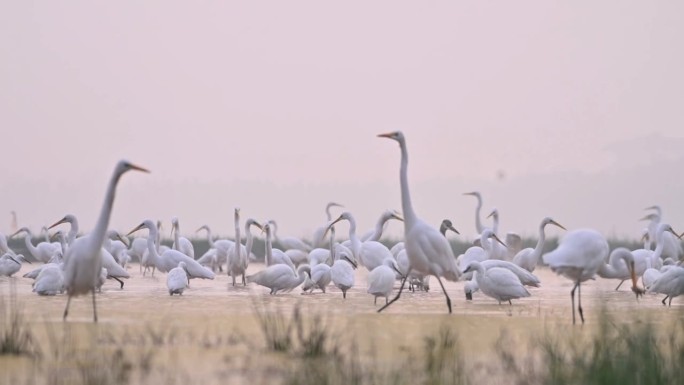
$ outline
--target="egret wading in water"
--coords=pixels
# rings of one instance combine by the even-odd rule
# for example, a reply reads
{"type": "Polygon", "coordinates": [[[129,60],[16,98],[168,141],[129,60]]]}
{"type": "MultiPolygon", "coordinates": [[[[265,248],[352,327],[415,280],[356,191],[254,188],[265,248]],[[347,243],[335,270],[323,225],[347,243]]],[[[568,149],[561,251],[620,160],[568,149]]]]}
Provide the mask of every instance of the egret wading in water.
{"type": "Polygon", "coordinates": [[[95,291],[102,269],[102,259],[100,255],[107,231],[115,196],[116,188],[121,176],[130,169],[148,173],[150,171],[123,160],[118,162],[110,179],[99,217],[93,231],[86,235],[75,239],[69,247],[64,257],[64,284],[68,297],[63,316],[64,321],[67,317],[69,308],[72,297],[92,292],[93,316],[94,322],[97,322],[95,291]]]}
{"type": "MultiPolygon", "coordinates": [[[[571,280],[574,284],[571,294],[573,324],[575,324],[575,308],[574,301],[575,289],[578,293],[578,309],[582,323],[584,323],[583,311],[581,305],[581,283],[593,278],[602,266],[609,253],[609,245],[603,236],[595,230],[589,229],[580,229],[568,232],[561,240],[557,248],[543,256],[544,262],[550,266],[551,270],[571,280]]],[[[632,290],[639,296],[643,294],[643,290],[636,287],[636,278],[632,290]]],[[[632,263],[632,272],[634,267],[632,263]]]]}
{"type": "Polygon", "coordinates": [[[400,298],[406,279],[414,269],[421,273],[433,275],[437,278],[445,296],[449,313],[452,313],[451,301],[441,279],[443,277],[451,281],[457,281],[460,276],[450,244],[446,238],[436,229],[426,223],[418,217],[413,209],[410,196],[407,173],[408,157],[405,138],[402,132],[398,131],[377,136],[387,138],[398,141],[401,151],[400,181],[402,204],[402,210],[404,217],[405,248],[409,262],[409,269],[402,281],[399,291],[394,299],[377,311],[380,312],[400,298]]]}
{"type": "Polygon", "coordinates": [[[512,262],[530,272],[534,271],[538,262],[538,261],[542,254],[545,242],[545,228],[547,224],[552,224],[566,231],[565,227],[564,227],[550,217],[544,217],[539,226],[539,237],[535,248],[527,248],[522,250],[515,255],[512,262]]]}

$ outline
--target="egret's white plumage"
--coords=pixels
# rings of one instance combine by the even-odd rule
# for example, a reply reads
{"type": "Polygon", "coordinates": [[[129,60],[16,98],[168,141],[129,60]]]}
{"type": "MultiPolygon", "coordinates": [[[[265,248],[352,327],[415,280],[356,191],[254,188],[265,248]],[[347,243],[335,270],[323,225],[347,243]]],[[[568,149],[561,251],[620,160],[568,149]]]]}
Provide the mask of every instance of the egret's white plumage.
{"type": "Polygon", "coordinates": [[[392,293],[397,272],[400,274],[395,259],[390,257],[385,259],[381,265],[373,269],[367,276],[368,287],[367,292],[374,296],[374,304],[377,304],[377,297],[384,297],[387,304],[388,298],[392,293]]]}
{"type": "Polygon", "coordinates": [[[535,248],[527,248],[522,250],[515,255],[512,262],[530,272],[534,271],[542,254],[545,242],[545,228],[547,224],[552,224],[565,230],[565,228],[550,217],[544,217],[539,226],[539,237],[535,248]]]}
{"type": "Polygon", "coordinates": [[[188,256],[194,260],[194,248],[191,241],[184,237],[180,236],[180,232],[179,221],[177,217],[173,217],[171,221],[172,221],[172,237],[174,241],[172,248],[179,251],[188,256]]]}
{"type": "Polygon", "coordinates": [[[185,262],[179,262],[178,266],[170,270],[167,276],[167,287],[170,295],[177,294],[182,295],[184,290],[188,287],[189,279],[188,280],[187,266],[185,262]]]}
{"type": "Polygon", "coordinates": [[[46,263],[53,257],[56,252],[61,251],[53,243],[49,242],[39,242],[35,247],[32,243],[33,233],[26,227],[22,227],[10,236],[11,238],[21,233],[25,233],[25,244],[32,258],[40,262],[46,263]]]}
{"type": "Polygon", "coordinates": [[[6,253],[0,257],[0,276],[5,276],[10,277],[21,269],[21,261],[25,261],[24,255],[19,254],[15,255],[8,253],[6,253]]]}
{"type": "Polygon", "coordinates": [[[316,229],[313,235],[312,240],[312,244],[313,248],[322,248],[326,246],[325,234],[328,224],[332,220],[332,216],[330,210],[333,207],[339,207],[341,208],[345,206],[334,202],[329,202],[326,206],[326,224],[321,226],[316,229]]]}
{"type": "MultiPolygon", "coordinates": [[[[454,281],[458,280],[460,273],[456,265],[452,249],[448,241],[440,234],[438,230],[419,219],[412,207],[408,183],[407,169],[408,165],[408,156],[404,134],[399,131],[378,136],[388,138],[398,142],[401,150],[400,182],[401,187],[402,207],[404,218],[404,241],[410,264],[409,271],[414,269],[425,274],[434,275],[438,280],[446,298],[449,312],[451,314],[451,302],[442,282],[441,277],[454,281]]],[[[396,298],[377,311],[381,311],[399,298],[403,289],[404,279],[396,298]]]]}
{"type": "Polygon", "coordinates": [[[477,281],[477,285],[484,294],[497,300],[499,304],[503,301],[508,301],[510,305],[512,299],[516,299],[530,296],[530,294],[524,287],[516,275],[508,269],[499,267],[492,267],[485,269],[480,262],[474,261],[469,263],[465,271],[475,271],[474,279],[477,281]]]}
{"type": "Polygon", "coordinates": [[[64,274],[62,267],[59,264],[49,263],[42,267],[33,284],[33,292],[43,296],[51,296],[63,293],[65,289],[64,274]]]}
{"type": "Polygon", "coordinates": [[[189,278],[214,279],[215,275],[211,270],[201,265],[196,261],[188,256],[177,250],[170,249],[165,251],[160,255],[155,246],[155,241],[157,234],[157,228],[153,221],[149,220],[145,220],[128,234],[130,234],[141,229],[147,228],[149,232],[148,241],[147,239],[149,256],[159,271],[164,272],[168,272],[182,262],[186,262],[186,268],[189,278]]]}
{"type": "Polygon", "coordinates": [[[247,276],[246,279],[247,283],[253,282],[257,284],[271,289],[270,294],[274,295],[281,291],[290,291],[297,287],[303,283],[307,275],[311,274],[310,268],[306,264],[299,266],[296,273],[289,266],[282,264],[276,264],[267,267],[263,270],[253,275],[247,276]]]}
{"type": "Polygon", "coordinates": [[[71,299],[74,296],[86,294],[91,291],[92,295],[94,322],[98,321],[95,301],[95,288],[102,266],[101,253],[112,210],[117,185],[121,176],[129,170],[147,171],[124,160],[117,163],[108,185],[105,200],[95,227],[89,234],[75,239],[69,247],[64,258],[64,276],[65,286],[68,296],[67,304],[62,318],[66,319],[71,299]]]}
{"type": "Polygon", "coordinates": [[[684,294],[684,267],[678,266],[671,266],[656,279],[650,287],[649,292],[664,294],[667,296],[662,300],[663,305],[665,305],[665,301],[669,299],[668,306],[670,306],[673,298],[682,294],[684,294]]]}
{"type": "Polygon", "coordinates": [[[384,230],[389,220],[394,219],[401,221],[403,221],[403,219],[396,211],[392,210],[387,210],[382,213],[375,226],[375,228],[362,235],[359,239],[363,242],[370,241],[379,241],[382,236],[384,230]]]}
{"type": "Polygon", "coordinates": [[[293,237],[279,237],[277,231],[278,233],[278,226],[275,220],[272,219],[267,222],[271,225],[272,235],[276,242],[285,250],[294,249],[298,249],[307,252],[307,253],[312,250],[311,246],[305,243],[300,239],[293,237]]]}

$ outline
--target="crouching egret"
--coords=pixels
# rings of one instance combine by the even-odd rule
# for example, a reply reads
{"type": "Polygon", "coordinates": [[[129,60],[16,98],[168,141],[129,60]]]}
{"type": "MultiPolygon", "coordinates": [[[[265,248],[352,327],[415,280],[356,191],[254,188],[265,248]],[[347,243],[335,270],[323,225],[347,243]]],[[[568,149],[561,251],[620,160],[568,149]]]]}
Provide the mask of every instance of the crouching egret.
{"type": "Polygon", "coordinates": [[[299,266],[296,273],[289,266],[282,264],[277,264],[266,267],[267,268],[253,275],[247,276],[246,279],[247,283],[253,282],[257,284],[271,289],[270,294],[275,295],[280,291],[290,291],[302,284],[307,276],[311,273],[309,266],[305,264],[299,266]]]}
{"type": "Polygon", "coordinates": [[[374,304],[377,304],[377,297],[384,297],[387,304],[389,295],[392,293],[397,273],[404,278],[398,268],[396,261],[391,257],[385,259],[381,265],[376,267],[369,273],[367,278],[368,282],[368,287],[367,292],[374,296],[374,304]]]}
{"type": "Polygon", "coordinates": [[[493,267],[485,269],[480,262],[474,261],[469,263],[464,272],[473,271],[477,273],[474,278],[480,289],[484,294],[497,300],[500,305],[502,301],[508,301],[511,305],[511,300],[530,296],[530,293],[526,290],[517,276],[508,269],[499,267],[493,267]]]}
{"type": "Polygon", "coordinates": [[[183,291],[188,287],[189,282],[186,262],[180,261],[178,266],[170,270],[167,276],[167,287],[171,296],[174,294],[182,295],[183,291]]]}

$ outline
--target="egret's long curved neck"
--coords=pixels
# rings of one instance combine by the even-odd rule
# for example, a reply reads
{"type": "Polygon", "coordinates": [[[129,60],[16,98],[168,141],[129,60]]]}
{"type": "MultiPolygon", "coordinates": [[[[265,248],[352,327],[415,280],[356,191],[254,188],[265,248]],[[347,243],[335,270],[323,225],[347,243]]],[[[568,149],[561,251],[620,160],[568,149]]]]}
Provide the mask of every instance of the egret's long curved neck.
{"type": "Polygon", "coordinates": [[[381,238],[384,231],[385,226],[390,217],[387,215],[383,214],[379,219],[375,226],[374,231],[371,236],[367,239],[364,241],[377,241],[381,238]]]}
{"type": "Polygon", "coordinates": [[[269,228],[266,232],[265,251],[265,260],[266,266],[270,266],[272,261],[272,250],[271,235],[270,230],[269,228]]]}
{"type": "Polygon", "coordinates": [[[661,231],[656,234],[656,246],[651,258],[654,260],[661,258],[664,249],[665,239],[665,231],[661,231]]]}
{"type": "Polygon", "coordinates": [[[235,232],[235,239],[236,255],[238,259],[239,260],[241,256],[242,247],[241,240],[240,225],[239,221],[240,219],[238,211],[237,213],[236,211],[234,220],[235,232]]]}
{"type": "MultiPolygon", "coordinates": [[[[70,229],[67,235],[67,244],[71,245],[76,238],[78,234],[79,230],[79,227],[78,222],[75,217],[71,219],[70,224],[70,229]]],[[[113,201],[113,196],[112,198],[112,203],[113,201]]]]}
{"type": "Polygon", "coordinates": [[[351,216],[349,216],[348,220],[350,224],[349,231],[349,238],[351,242],[351,250],[354,255],[354,257],[357,261],[360,257],[361,246],[361,242],[356,235],[356,224],[355,219],[351,216]]]}
{"type": "Polygon", "coordinates": [[[545,229],[546,223],[542,223],[539,227],[539,237],[538,241],[534,250],[534,255],[541,255],[545,242],[545,229]]]}
{"type": "Polygon", "coordinates": [[[25,240],[25,244],[27,248],[31,254],[34,258],[34,259],[38,259],[38,257],[39,253],[37,248],[32,244],[32,233],[26,229],[25,234],[26,232],[25,240]]]}
{"type": "Polygon", "coordinates": [[[335,229],[333,226],[330,230],[331,235],[330,236],[330,249],[329,262],[330,260],[329,264],[327,259],[326,263],[331,266],[332,266],[335,260],[335,229]]]}
{"type": "Polygon", "coordinates": [[[246,247],[247,259],[251,253],[253,245],[253,237],[250,229],[251,225],[250,221],[248,220],[245,225],[246,243],[246,247]]]}
{"type": "Polygon", "coordinates": [[[149,252],[148,258],[151,258],[154,265],[157,265],[157,261],[159,261],[160,257],[159,253],[157,249],[158,230],[155,228],[149,228],[149,232],[147,240],[148,250],[148,254],[149,252]]]}
{"type": "Polygon", "coordinates": [[[405,223],[405,234],[411,226],[411,224],[415,223],[417,217],[413,209],[410,194],[408,183],[407,169],[408,167],[408,154],[405,141],[399,141],[401,152],[400,179],[402,202],[402,207],[405,223]]]}
{"type": "Polygon", "coordinates": [[[326,211],[327,220],[329,223],[332,219],[331,213],[330,210],[332,206],[331,204],[327,204],[325,212],[326,211]]]}
{"type": "Polygon", "coordinates": [[[211,229],[207,226],[205,226],[204,229],[206,230],[207,234],[207,240],[210,247],[210,248],[214,248],[214,241],[212,235],[211,229]]]}
{"type": "Polygon", "coordinates": [[[475,217],[476,229],[478,233],[482,233],[484,229],[481,219],[481,210],[483,203],[482,204],[482,199],[480,195],[475,195],[475,196],[477,200],[477,204],[475,212],[475,217]]]}
{"type": "Polygon", "coordinates": [[[494,234],[498,234],[499,221],[499,217],[497,213],[495,213],[492,217],[493,221],[492,230],[494,234]]]}
{"type": "Polygon", "coordinates": [[[180,250],[180,246],[179,239],[180,238],[179,231],[180,233],[179,226],[179,225],[176,221],[173,226],[172,230],[174,237],[173,249],[178,250],[180,250]]]}
{"type": "Polygon", "coordinates": [[[49,232],[46,226],[43,226],[41,229],[41,235],[44,237],[45,241],[45,242],[50,243],[50,239],[49,232]]]}
{"type": "MultiPolygon", "coordinates": [[[[115,170],[109,182],[106,193],[104,202],[98,219],[94,229],[89,235],[89,236],[93,243],[94,250],[98,250],[101,248],[105,238],[111,215],[117,185],[122,173],[117,170],[115,170]]],[[[92,253],[93,258],[97,256],[97,253],[92,253]]],[[[72,222],[72,229],[73,231],[75,222],[72,222]]]]}

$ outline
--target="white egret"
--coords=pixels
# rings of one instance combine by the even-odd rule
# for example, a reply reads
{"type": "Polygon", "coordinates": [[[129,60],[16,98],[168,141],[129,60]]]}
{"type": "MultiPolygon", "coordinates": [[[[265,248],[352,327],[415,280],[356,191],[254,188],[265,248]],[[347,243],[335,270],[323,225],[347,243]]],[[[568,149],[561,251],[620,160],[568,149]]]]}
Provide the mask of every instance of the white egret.
{"type": "MultiPolygon", "coordinates": [[[[507,269],[517,276],[523,286],[540,287],[540,282],[539,278],[530,272],[511,262],[499,260],[485,260],[478,263],[486,270],[494,267],[507,269]]],[[[472,294],[479,290],[479,286],[474,278],[464,284],[464,291],[466,296],[466,300],[472,300],[472,294]]]]}
{"type": "MultiPolygon", "coordinates": [[[[398,141],[401,151],[400,181],[405,235],[404,240],[409,262],[409,274],[414,269],[421,273],[433,275],[437,278],[445,296],[449,313],[451,313],[451,301],[442,282],[441,277],[454,281],[458,280],[460,273],[456,265],[452,249],[448,241],[437,230],[418,218],[412,207],[407,176],[408,156],[404,134],[398,131],[384,134],[378,136],[398,141]]],[[[406,278],[404,278],[396,297],[387,304],[378,310],[379,312],[394,302],[400,297],[406,278]]]]}
{"type": "Polygon", "coordinates": [[[171,296],[174,294],[182,295],[184,290],[188,287],[189,281],[186,263],[181,261],[178,266],[170,270],[167,276],[167,287],[171,296]]]}
{"type": "Polygon", "coordinates": [[[401,275],[396,262],[393,257],[390,257],[385,259],[381,265],[376,267],[369,273],[367,278],[368,284],[367,292],[374,296],[374,304],[377,304],[377,297],[384,297],[387,305],[388,301],[388,298],[392,293],[397,274],[401,275]]]}
{"type": "Polygon", "coordinates": [[[272,228],[272,235],[276,242],[285,250],[294,249],[298,249],[307,252],[307,253],[312,250],[312,247],[301,240],[297,238],[293,237],[279,237],[277,233],[278,229],[276,221],[272,219],[268,221],[272,228]]]}
{"type": "Polygon", "coordinates": [[[253,226],[263,230],[262,226],[255,220],[249,217],[245,222],[244,229],[245,230],[246,242],[244,246],[241,243],[241,239],[239,223],[239,209],[235,208],[235,226],[236,240],[233,246],[228,253],[227,272],[232,278],[232,285],[235,286],[235,277],[239,275],[242,277],[242,284],[246,286],[245,274],[249,264],[249,256],[251,253],[253,245],[253,236],[251,232],[251,227],[253,226]]]}
{"type": "Polygon", "coordinates": [[[181,262],[185,262],[189,278],[214,279],[215,275],[211,270],[206,268],[190,257],[177,250],[170,249],[165,251],[160,255],[156,249],[154,240],[157,238],[157,229],[153,221],[149,220],[145,220],[134,229],[127,234],[127,235],[147,227],[149,232],[148,239],[148,249],[149,257],[159,271],[163,272],[167,272],[176,267],[181,262]]]}
{"type": "Polygon", "coordinates": [[[172,248],[179,251],[188,256],[194,260],[194,248],[192,242],[186,238],[181,236],[180,235],[179,221],[177,217],[173,217],[171,221],[172,221],[172,237],[174,241],[172,248]]]}
{"type": "Polygon", "coordinates": [[[7,240],[6,236],[2,233],[0,233],[0,253],[4,254],[7,253],[14,253],[8,246],[7,240]]]}
{"type": "Polygon", "coordinates": [[[567,229],[550,217],[544,217],[539,226],[539,237],[535,248],[527,248],[522,250],[515,255],[512,262],[530,272],[534,271],[542,254],[545,243],[545,228],[547,224],[552,224],[564,230],[567,229]]]}
{"type": "Polygon", "coordinates": [[[78,234],[79,230],[78,220],[75,216],[71,214],[67,214],[61,219],[48,227],[48,230],[53,228],[61,224],[65,223],[69,223],[70,229],[66,236],[66,241],[68,245],[72,244],[76,238],[78,234]]]}
{"type": "MultiPolygon", "coordinates": [[[[479,238],[481,246],[474,246],[470,247],[461,255],[457,259],[457,266],[465,271],[470,262],[475,261],[481,262],[483,261],[492,259],[494,239],[498,243],[503,245],[504,248],[506,246],[495,234],[492,229],[485,228],[479,238]]],[[[473,275],[467,273],[461,275],[461,279],[470,279],[473,275]]]]}
{"type": "Polygon", "coordinates": [[[129,170],[136,170],[144,172],[150,171],[122,160],[118,162],[110,179],[102,208],[94,229],[87,235],[75,239],[66,252],[65,256],[64,273],[65,286],[68,296],[67,304],[62,318],[66,319],[70,303],[72,297],[92,292],[92,297],[94,322],[97,322],[97,318],[95,294],[95,286],[102,267],[101,253],[112,210],[117,185],[121,176],[129,170]]]}
{"type": "Polygon", "coordinates": [[[317,288],[321,289],[324,294],[326,292],[326,288],[332,280],[331,267],[328,263],[329,260],[332,265],[335,259],[335,229],[333,226],[330,230],[330,249],[328,250],[320,248],[316,248],[309,253],[309,260],[317,262],[314,264],[310,264],[311,270],[310,278],[303,285],[303,291],[311,293],[317,288]]]}
{"type": "MultiPolygon", "coordinates": [[[[578,290],[578,309],[582,323],[584,323],[583,311],[581,305],[581,291],[580,286],[582,282],[593,278],[603,264],[609,252],[609,245],[603,236],[597,231],[590,229],[580,229],[568,232],[561,240],[557,248],[550,252],[543,255],[543,261],[555,272],[571,280],[574,284],[571,294],[573,324],[575,324],[575,313],[574,298],[575,290],[578,290]]],[[[636,287],[636,281],[635,276],[632,290],[638,295],[644,294],[642,290],[636,287]]]]}
{"type": "Polygon", "coordinates": [[[346,299],[346,293],[350,288],[354,286],[355,280],[354,272],[353,270],[357,268],[356,262],[353,260],[353,256],[350,256],[347,252],[336,254],[337,258],[334,262],[330,270],[332,283],[341,290],[345,299],[346,299]]]}
{"type": "Polygon", "coordinates": [[[270,266],[278,264],[283,264],[289,267],[294,273],[295,267],[289,256],[279,249],[274,249],[272,246],[272,241],[271,222],[262,225],[262,231],[266,233],[265,246],[265,265],[270,266]]]}
{"type": "MultiPolygon", "coordinates": [[[[663,247],[662,258],[672,258],[678,261],[683,252],[681,240],[675,235],[665,233],[663,240],[663,247]]],[[[648,210],[655,210],[655,212],[647,215],[640,220],[650,220],[648,227],[649,231],[649,242],[658,241],[657,236],[657,229],[662,220],[662,209],[657,205],[646,208],[648,210]]],[[[650,247],[646,248],[650,250],[650,247]]]]}
{"type": "Polygon", "coordinates": [[[369,231],[360,237],[361,242],[372,241],[379,241],[382,236],[384,230],[389,220],[394,219],[401,221],[403,221],[403,218],[396,211],[392,210],[387,210],[382,213],[376,224],[375,228],[369,231]]]}
{"type": "Polygon", "coordinates": [[[18,228],[17,214],[16,213],[14,210],[10,211],[10,212],[12,219],[11,218],[10,230],[13,232],[15,232],[18,228]]]}
{"type": "MultiPolygon", "coordinates": [[[[257,284],[271,289],[270,294],[274,295],[281,291],[290,291],[302,284],[306,278],[311,272],[309,266],[305,264],[299,266],[296,273],[289,266],[282,264],[276,264],[267,267],[263,270],[253,275],[247,276],[246,279],[247,283],[253,282],[257,284]]],[[[264,228],[269,225],[267,223],[264,228]]]]}
{"type": "Polygon", "coordinates": [[[235,243],[234,241],[226,239],[213,239],[211,228],[207,225],[203,225],[195,231],[198,232],[205,229],[207,235],[207,239],[211,250],[214,250],[213,255],[205,253],[198,261],[201,264],[207,266],[207,265],[212,266],[211,263],[213,263],[212,271],[218,268],[219,272],[223,272],[223,264],[227,263],[228,257],[228,253],[235,243]]]}
{"type": "Polygon", "coordinates": [[[329,226],[329,228],[341,220],[347,220],[349,223],[349,246],[353,254],[354,260],[359,262],[370,271],[383,264],[384,259],[389,258],[393,258],[393,256],[389,249],[381,243],[376,241],[371,241],[361,242],[356,233],[356,222],[353,216],[350,212],[344,212],[334,221],[329,226]]]}
{"type": "Polygon", "coordinates": [[[476,230],[477,234],[481,234],[482,232],[485,228],[482,224],[482,222],[480,216],[481,209],[483,204],[481,194],[479,191],[472,191],[474,192],[469,192],[462,194],[465,195],[474,196],[477,200],[477,205],[475,211],[475,220],[476,230]]]}
{"type": "Polygon", "coordinates": [[[667,296],[662,300],[663,305],[665,305],[665,301],[669,299],[668,306],[671,306],[671,302],[674,297],[684,294],[684,267],[674,265],[670,267],[657,278],[650,288],[648,292],[664,294],[667,296]]]}
{"type": "MultiPolygon", "coordinates": [[[[408,278],[409,282],[409,290],[414,291],[417,285],[420,290],[429,291],[429,275],[423,274],[413,270],[408,278]]],[[[402,248],[396,255],[395,259],[396,259],[398,268],[400,273],[398,278],[403,278],[404,274],[408,273],[409,263],[408,257],[405,249],[402,248]]],[[[446,233],[449,229],[459,235],[461,233],[454,228],[452,222],[448,219],[444,219],[440,225],[439,230],[442,235],[446,237],[446,233]]]]}
{"type": "Polygon", "coordinates": [[[332,216],[330,210],[333,207],[338,207],[343,208],[344,206],[340,204],[333,202],[329,202],[326,206],[325,213],[326,211],[326,224],[317,228],[314,232],[312,242],[313,248],[322,248],[326,246],[325,233],[328,223],[332,220],[332,216]]]}
{"type": "Polygon", "coordinates": [[[28,250],[32,258],[40,262],[47,263],[58,250],[58,248],[53,244],[49,242],[40,242],[35,247],[32,243],[33,234],[31,232],[27,227],[22,227],[9,237],[11,238],[23,232],[27,235],[24,238],[26,247],[28,250]]]}
{"type": "Polygon", "coordinates": [[[59,264],[49,263],[42,267],[33,284],[33,292],[43,296],[51,296],[63,293],[65,289],[64,272],[62,268],[59,264]]]}
{"type": "Polygon", "coordinates": [[[475,279],[479,288],[484,294],[497,300],[500,305],[502,301],[507,301],[511,304],[511,300],[530,296],[530,294],[524,287],[516,275],[508,269],[499,267],[493,267],[485,269],[480,262],[474,261],[469,263],[464,272],[472,271],[476,272],[475,279]]]}
{"type": "Polygon", "coordinates": [[[22,254],[12,255],[14,254],[6,253],[0,257],[0,276],[5,276],[10,277],[21,269],[21,261],[27,261],[22,254]]]}

